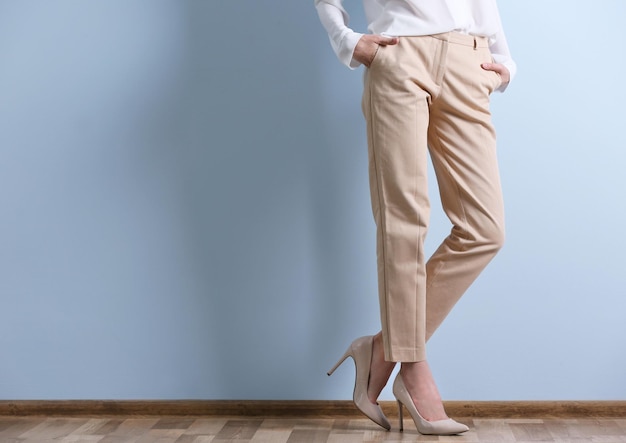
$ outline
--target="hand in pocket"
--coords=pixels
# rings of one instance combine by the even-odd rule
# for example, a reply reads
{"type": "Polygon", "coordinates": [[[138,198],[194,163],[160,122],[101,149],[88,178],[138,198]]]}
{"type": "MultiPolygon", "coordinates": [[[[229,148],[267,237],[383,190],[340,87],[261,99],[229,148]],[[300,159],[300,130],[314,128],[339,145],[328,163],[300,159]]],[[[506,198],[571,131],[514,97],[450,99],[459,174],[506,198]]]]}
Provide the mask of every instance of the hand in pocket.
{"type": "Polygon", "coordinates": [[[353,59],[369,68],[380,46],[394,45],[398,43],[399,39],[396,37],[390,37],[379,35],[370,35],[368,34],[361,37],[354,50],[353,59]]]}

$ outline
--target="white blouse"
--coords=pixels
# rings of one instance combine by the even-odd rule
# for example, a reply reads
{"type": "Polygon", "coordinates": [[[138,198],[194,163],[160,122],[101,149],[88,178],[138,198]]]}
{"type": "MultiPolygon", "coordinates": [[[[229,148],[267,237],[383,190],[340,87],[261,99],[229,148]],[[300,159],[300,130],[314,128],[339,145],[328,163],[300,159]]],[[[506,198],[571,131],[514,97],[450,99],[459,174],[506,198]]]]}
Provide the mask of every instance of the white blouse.
{"type": "MultiPolygon", "coordinates": [[[[512,79],[516,72],[516,65],[511,56],[503,30],[496,0],[363,0],[368,27],[371,33],[392,36],[406,36],[429,35],[455,31],[489,38],[490,49],[495,62],[503,64],[509,69],[512,79]]],[[[353,70],[361,64],[352,58],[357,43],[363,34],[354,31],[348,27],[349,16],[342,4],[344,0],[314,0],[321,21],[328,33],[332,46],[340,61],[353,70]]]]}

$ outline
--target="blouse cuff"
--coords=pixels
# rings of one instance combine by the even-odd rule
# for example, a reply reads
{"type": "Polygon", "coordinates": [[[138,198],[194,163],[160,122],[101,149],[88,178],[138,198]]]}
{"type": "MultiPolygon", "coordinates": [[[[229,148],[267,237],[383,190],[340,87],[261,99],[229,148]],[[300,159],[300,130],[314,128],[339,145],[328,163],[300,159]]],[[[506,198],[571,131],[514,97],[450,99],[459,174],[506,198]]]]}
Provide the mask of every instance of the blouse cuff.
{"type": "Polygon", "coordinates": [[[517,66],[515,62],[511,59],[502,59],[505,58],[497,55],[497,54],[493,54],[494,62],[499,63],[505,66],[509,70],[510,78],[509,82],[501,84],[495,91],[501,92],[505,92],[508,86],[513,80],[516,74],[517,70],[517,66]]]}
{"type": "Polygon", "coordinates": [[[361,64],[360,62],[356,61],[353,57],[354,52],[358,42],[363,35],[363,34],[351,31],[348,31],[344,36],[341,41],[338,48],[337,53],[338,58],[341,62],[352,70],[358,68],[361,64]]]}

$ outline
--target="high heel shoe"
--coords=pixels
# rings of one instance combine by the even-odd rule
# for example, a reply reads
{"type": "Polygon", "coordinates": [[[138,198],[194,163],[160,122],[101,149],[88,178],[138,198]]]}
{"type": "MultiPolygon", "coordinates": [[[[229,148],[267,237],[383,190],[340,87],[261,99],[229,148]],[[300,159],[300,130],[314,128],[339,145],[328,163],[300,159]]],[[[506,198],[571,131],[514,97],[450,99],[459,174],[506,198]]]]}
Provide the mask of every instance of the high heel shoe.
{"type": "Polygon", "coordinates": [[[356,372],[355,384],[353,394],[353,400],[356,406],[360,411],[377,424],[390,431],[391,426],[388,420],[382,411],[378,403],[374,404],[369,400],[367,393],[372,356],[373,336],[364,336],[353,341],[343,356],[327,374],[330,376],[349,356],[354,360],[356,372]]]}
{"type": "Polygon", "coordinates": [[[401,375],[398,373],[394,381],[393,388],[393,393],[397,400],[399,411],[400,430],[403,431],[403,416],[402,405],[404,405],[410,414],[414,422],[419,433],[426,435],[450,435],[459,434],[467,431],[470,429],[465,425],[457,422],[449,418],[447,419],[435,421],[427,421],[421,416],[404,384],[401,375]]]}

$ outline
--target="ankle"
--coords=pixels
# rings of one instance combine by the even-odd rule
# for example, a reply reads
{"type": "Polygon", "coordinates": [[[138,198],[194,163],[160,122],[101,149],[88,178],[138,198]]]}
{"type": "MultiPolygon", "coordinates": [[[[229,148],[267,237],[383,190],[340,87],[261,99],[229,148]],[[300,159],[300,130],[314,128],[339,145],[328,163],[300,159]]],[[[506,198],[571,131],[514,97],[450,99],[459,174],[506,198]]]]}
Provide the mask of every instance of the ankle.
{"type": "Polygon", "coordinates": [[[447,418],[440,395],[427,362],[423,361],[420,362],[403,362],[401,366],[400,373],[401,379],[416,408],[423,417],[429,421],[435,421],[447,418]]]}
{"type": "Polygon", "coordinates": [[[381,348],[379,349],[384,349],[383,337],[382,336],[382,331],[379,332],[373,336],[373,343],[374,347],[381,348]]]}
{"type": "Polygon", "coordinates": [[[428,364],[426,360],[423,361],[413,362],[402,362],[399,371],[403,378],[408,378],[410,381],[416,379],[433,378],[429,368],[428,364]]]}
{"type": "Polygon", "coordinates": [[[381,333],[377,333],[373,338],[372,351],[372,356],[370,368],[370,374],[368,382],[368,397],[372,403],[375,403],[382,390],[387,383],[395,366],[395,362],[389,362],[385,360],[384,351],[384,347],[381,333]]]}

